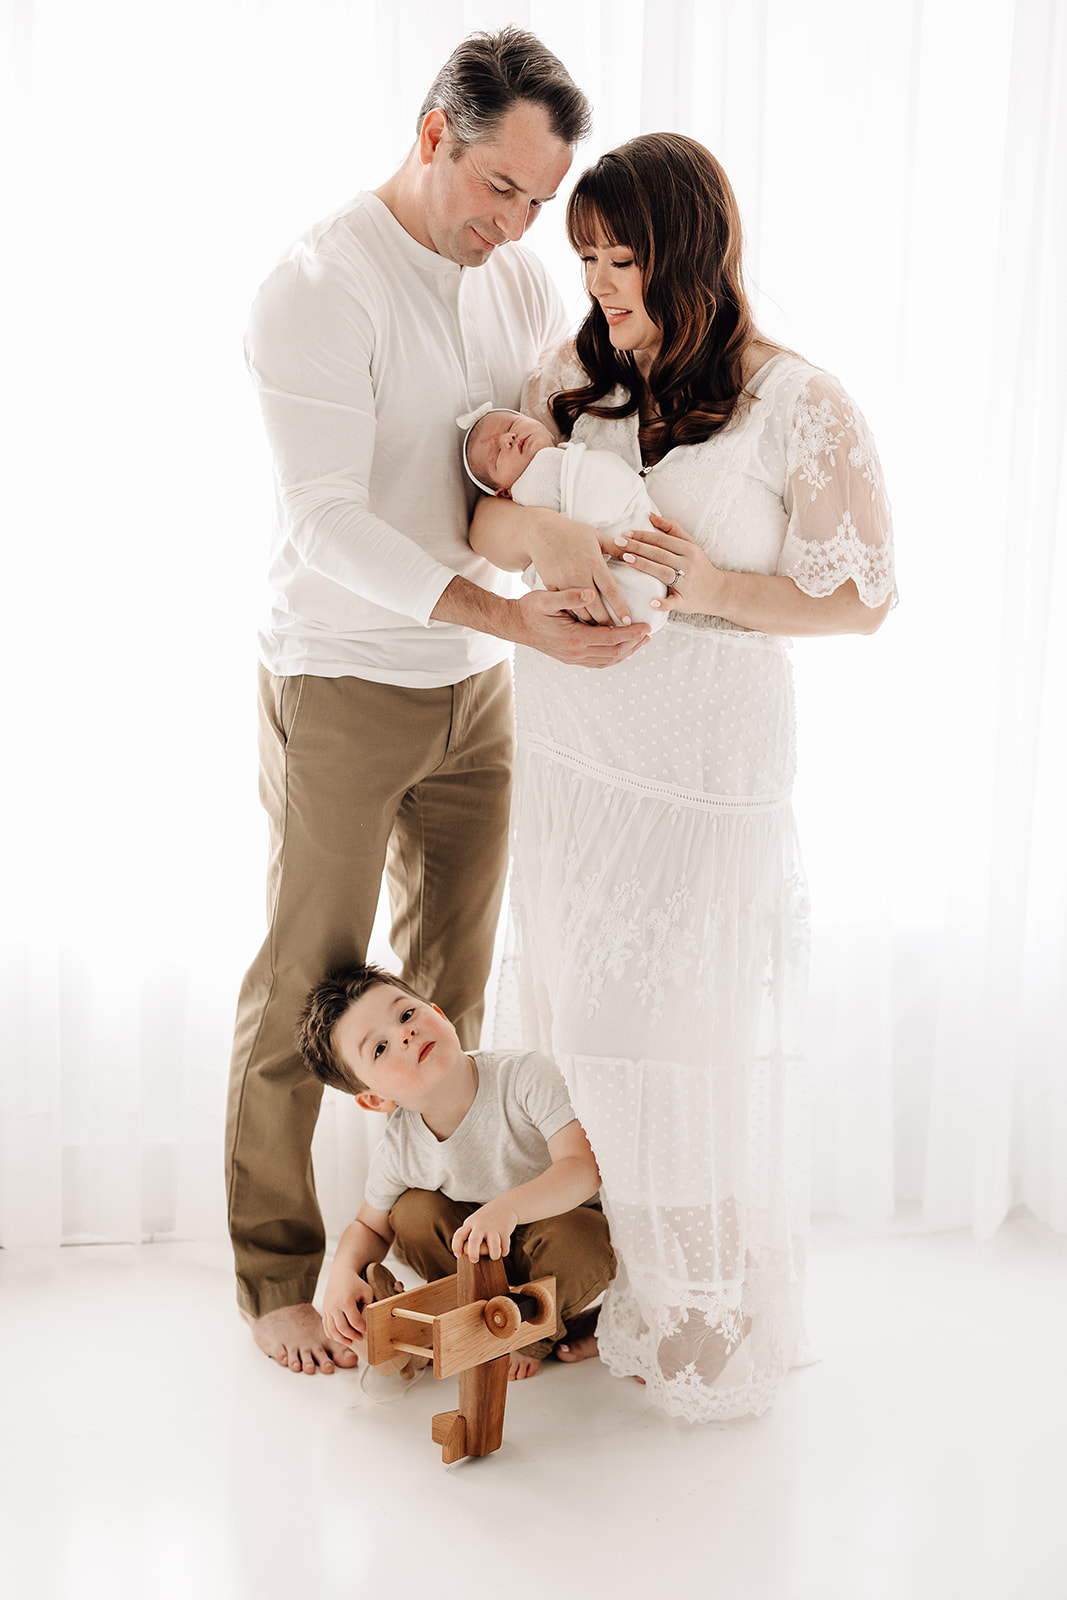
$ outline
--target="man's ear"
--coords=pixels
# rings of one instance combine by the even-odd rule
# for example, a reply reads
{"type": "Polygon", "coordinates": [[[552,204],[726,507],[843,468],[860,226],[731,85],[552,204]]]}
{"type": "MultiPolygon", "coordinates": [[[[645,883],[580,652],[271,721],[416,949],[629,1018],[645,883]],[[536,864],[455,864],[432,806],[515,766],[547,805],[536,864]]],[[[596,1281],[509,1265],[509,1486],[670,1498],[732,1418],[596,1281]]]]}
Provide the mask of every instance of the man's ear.
{"type": "Polygon", "coordinates": [[[396,1107],[396,1101],[386,1099],[368,1090],[363,1090],[355,1095],[356,1103],[366,1110],[390,1114],[396,1107]]]}
{"type": "Polygon", "coordinates": [[[502,488],[495,491],[495,497],[502,498],[512,499],[511,490],[506,488],[502,488]]]}
{"type": "Polygon", "coordinates": [[[443,110],[435,109],[428,112],[422,123],[419,136],[419,158],[421,163],[429,166],[448,132],[447,118],[443,110]]]}

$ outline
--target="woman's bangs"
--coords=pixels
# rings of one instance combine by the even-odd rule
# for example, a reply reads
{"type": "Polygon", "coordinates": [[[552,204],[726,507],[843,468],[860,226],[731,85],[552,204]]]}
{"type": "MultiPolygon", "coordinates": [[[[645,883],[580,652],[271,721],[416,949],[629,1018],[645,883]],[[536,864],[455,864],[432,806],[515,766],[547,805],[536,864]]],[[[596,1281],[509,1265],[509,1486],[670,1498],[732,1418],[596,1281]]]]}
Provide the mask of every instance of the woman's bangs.
{"type": "Polygon", "coordinates": [[[623,246],[632,251],[635,247],[631,236],[632,230],[626,223],[621,207],[618,215],[611,215],[615,208],[604,204],[606,196],[579,189],[572,195],[568,210],[567,223],[568,237],[572,247],[579,253],[606,244],[623,246]]]}

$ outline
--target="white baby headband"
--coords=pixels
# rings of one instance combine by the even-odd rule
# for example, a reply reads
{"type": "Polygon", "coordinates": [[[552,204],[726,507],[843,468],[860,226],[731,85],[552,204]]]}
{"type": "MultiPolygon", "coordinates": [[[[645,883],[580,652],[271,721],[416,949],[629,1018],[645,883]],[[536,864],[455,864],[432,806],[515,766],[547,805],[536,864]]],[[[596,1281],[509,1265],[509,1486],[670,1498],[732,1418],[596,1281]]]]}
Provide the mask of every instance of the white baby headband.
{"type": "Polygon", "coordinates": [[[477,477],[470,466],[467,449],[470,436],[476,424],[487,414],[497,412],[515,415],[523,414],[511,408],[496,405],[491,402],[486,402],[479,407],[456,418],[457,426],[466,430],[462,443],[462,458],[465,471],[469,479],[482,491],[492,496],[496,496],[497,490],[484,482],[477,477]]]}

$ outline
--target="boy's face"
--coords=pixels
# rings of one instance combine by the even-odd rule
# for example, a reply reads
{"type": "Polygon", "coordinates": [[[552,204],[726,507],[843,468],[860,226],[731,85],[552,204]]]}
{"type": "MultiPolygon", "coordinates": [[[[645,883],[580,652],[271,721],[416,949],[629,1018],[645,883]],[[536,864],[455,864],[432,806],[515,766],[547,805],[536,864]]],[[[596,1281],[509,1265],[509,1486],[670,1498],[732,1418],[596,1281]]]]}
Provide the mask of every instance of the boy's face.
{"type": "Polygon", "coordinates": [[[540,449],[554,446],[554,441],[547,428],[533,418],[511,412],[490,412],[478,425],[468,444],[468,459],[475,476],[494,487],[500,495],[506,494],[540,449]]]}
{"type": "Polygon", "coordinates": [[[357,1095],[357,1100],[371,1109],[392,1110],[395,1104],[417,1112],[464,1056],[454,1027],[437,1007],[414,997],[393,985],[377,985],[352,1004],[333,1030],[333,1047],[352,1074],[367,1086],[368,1096],[357,1095]]]}

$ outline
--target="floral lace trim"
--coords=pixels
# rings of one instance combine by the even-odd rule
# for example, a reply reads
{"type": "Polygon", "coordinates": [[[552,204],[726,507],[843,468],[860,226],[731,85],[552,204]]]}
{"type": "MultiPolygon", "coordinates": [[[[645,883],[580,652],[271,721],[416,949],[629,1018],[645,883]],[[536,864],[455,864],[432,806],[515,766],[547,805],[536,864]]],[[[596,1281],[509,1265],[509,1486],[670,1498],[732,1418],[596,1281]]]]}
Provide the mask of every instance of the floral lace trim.
{"type": "Polygon", "coordinates": [[[854,581],[864,604],[872,608],[880,605],[891,596],[896,603],[892,545],[871,546],[863,541],[847,509],[830,540],[807,541],[790,531],[784,541],[779,571],[791,577],[803,592],[818,598],[831,593],[850,579],[854,581]]]}
{"type": "Polygon", "coordinates": [[[832,468],[836,466],[837,450],[845,434],[842,420],[829,398],[825,398],[816,405],[802,402],[796,408],[794,427],[787,446],[787,476],[797,476],[812,488],[811,500],[832,481],[832,468]]]}
{"type": "Polygon", "coordinates": [[[774,1401],[790,1365],[808,1356],[785,1346],[799,1315],[800,1280],[780,1293],[774,1305],[754,1305],[748,1289],[736,1284],[717,1292],[687,1291],[684,1306],[662,1308],[655,1328],[646,1327],[629,1292],[620,1297],[610,1287],[598,1329],[599,1355],[615,1376],[641,1376],[652,1400],[669,1414],[695,1423],[764,1413],[774,1401]],[[761,1317],[762,1359],[757,1363],[751,1352],[753,1320],[761,1317]],[[677,1342],[684,1342],[680,1353],[670,1348],[677,1342]],[[791,1315],[786,1306],[796,1304],[797,1314],[791,1315]]]}
{"type": "Polygon", "coordinates": [[[855,442],[849,452],[849,463],[856,470],[860,472],[870,486],[872,499],[884,492],[884,481],[881,466],[872,436],[862,415],[850,407],[847,418],[855,434],[855,442]]]}
{"type": "Polygon", "coordinates": [[[649,1398],[669,1415],[695,1423],[729,1420],[746,1415],[761,1416],[774,1403],[788,1368],[784,1360],[781,1367],[757,1372],[742,1383],[721,1389],[708,1387],[695,1364],[691,1363],[670,1378],[666,1378],[656,1365],[642,1358],[638,1350],[622,1341],[609,1340],[601,1333],[598,1337],[600,1358],[615,1377],[639,1377],[644,1381],[649,1398]]]}
{"type": "Polygon", "coordinates": [[[684,873],[677,890],[660,906],[648,911],[643,932],[643,966],[636,986],[639,999],[649,1007],[651,1020],[658,1021],[662,1014],[665,986],[669,980],[676,988],[685,984],[696,955],[696,938],[691,927],[681,928],[681,918],[691,905],[693,897],[684,873]]]}
{"type": "Polygon", "coordinates": [[[812,501],[833,482],[839,451],[847,443],[847,463],[861,475],[869,486],[872,501],[884,494],[884,481],[874,442],[865,420],[843,391],[836,390],[833,398],[825,396],[817,402],[803,397],[798,400],[787,447],[786,476],[798,478],[810,487],[812,501]]]}
{"type": "MultiPolygon", "coordinates": [[[[598,872],[576,877],[577,855],[572,849],[566,862],[567,890],[560,944],[574,967],[589,1019],[598,1016],[608,980],[621,984],[631,963],[636,964],[636,976],[631,978],[637,1004],[647,1009],[652,1023],[661,1019],[668,986],[680,991],[701,980],[701,970],[708,957],[706,940],[730,935],[747,948],[756,942],[767,911],[757,898],[739,908],[723,897],[698,905],[685,874],[672,894],[652,905],[636,870],[598,902],[596,919],[591,925],[588,914],[592,897],[604,890],[598,872]]],[[[792,912],[781,950],[787,962],[800,967],[806,962],[809,939],[807,889],[801,874],[794,872],[786,879],[787,900],[792,912]]],[[[768,968],[763,981],[767,999],[774,1002],[789,979],[768,968]]],[[[758,1056],[753,1065],[763,1064],[769,1058],[758,1056]]]]}
{"type": "MultiPolygon", "coordinates": [[[[687,982],[697,954],[696,936],[691,926],[682,926],[682,917],[692,904],[693,894],[683,874],[678,889],[660,905],[647,911],[641,922],[632,913],[643,891],[636,869],[626,881],[615,885],[597,920],[595,935],[583,938],[577,952],[589,1018],[598,1014],[607,978],[622,981],[626,967],[641,952],[640,974],[635,985],[639,1001],[648,1008],[652,1022],[660,1020],[667,982],[678,988],[687,982]]],[[[576,934],[586,916],[590,897],[598,885],[597,873],[575,881],[568,897],[563,933],[563,949],[574,950],[576,934]]],[[[572,850],[567,865],[572,872],[578,859],[572,850]]]]}
{"type": "Polygon", "coordinates": [[[667,626],[677,630],[702,634],[713,632],[730,642],[751,643],[765,647],[771,645],[776,649],[788,648],[790,641],[782,637],[771,635],[736,624],[726,619],[701,613],[687,613],[673,611],[668,614],[667,626]]]}

